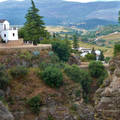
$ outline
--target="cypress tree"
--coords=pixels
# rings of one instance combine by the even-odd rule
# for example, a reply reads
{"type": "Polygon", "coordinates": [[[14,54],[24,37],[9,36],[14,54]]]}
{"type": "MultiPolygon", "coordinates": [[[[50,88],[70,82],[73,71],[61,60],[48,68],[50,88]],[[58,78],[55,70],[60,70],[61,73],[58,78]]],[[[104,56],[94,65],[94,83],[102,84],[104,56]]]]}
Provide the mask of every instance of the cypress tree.
{"type": "Polygon", "coordinates": [[[44,24],[45,25],[43,20],[42,19],[43,17],[38,14],[39,10],[40,9],[37,9],[33,0],[31,0],[32,5],[28,11],[28,14],[27,12],[25,19],[26,17],[26,21],[24,25],[25,33],[25,35],[24,40],[26,41],[30,41],[34,43],[32,44],[36,44],[35,45],[41,42],[39,41],[44,38],[42,37],[45,37],[46,32],[45,28],[44,24]]]}
{"type": "Polygon", "coordinates": [[[119,10],[118,17],[118,23],[120,23],[120,12],[119,10]]]}
{"type": "Polygon", "coordinates": [[[79,47],[78,40],[77,36],[75,34],[73,37],[73,48],[76,49],[79,47]]]}

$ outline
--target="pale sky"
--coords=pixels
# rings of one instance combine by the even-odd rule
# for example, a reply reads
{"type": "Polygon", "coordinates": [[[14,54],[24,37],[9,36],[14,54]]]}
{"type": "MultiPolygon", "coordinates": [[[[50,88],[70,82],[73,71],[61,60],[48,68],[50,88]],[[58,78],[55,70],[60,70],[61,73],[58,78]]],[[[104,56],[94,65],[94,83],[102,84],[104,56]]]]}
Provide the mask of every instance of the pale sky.
{"type": "Polygon", "coordinates": [[[64,0],[67,1],[78,2],[85,3],[92,2],[103,1],[107,2],[108,1],[120,1],[120,0],[64,0]]]}
{"type": "MultiPolygon", "coordinates": [[[[4,2],[9,0],[0,0],[0,2],[4,2]]],[[[25,1],[23,0],[14,0],[17,1],[25,1]]]]}
{"type": "MultiPolygon", "coordinates": [[[[111,1],[120,1],[120,0],[63,0],[66,1],[78,2],[85,3],[91,2],[102,1],[106,1],[104,2],[111,1]]],[[[0,0],[0,2],[9,1],[7,0],[0,0]]],[[[18,1],[25,1],[23,0],[15,0],[18,1]]]]}

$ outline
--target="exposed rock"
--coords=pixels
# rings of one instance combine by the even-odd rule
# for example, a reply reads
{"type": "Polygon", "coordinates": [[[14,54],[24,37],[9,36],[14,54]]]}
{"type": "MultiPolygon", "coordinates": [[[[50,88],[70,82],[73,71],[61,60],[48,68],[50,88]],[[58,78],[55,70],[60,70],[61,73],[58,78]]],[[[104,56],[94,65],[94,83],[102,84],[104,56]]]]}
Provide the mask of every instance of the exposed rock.
{"type": "Polygon", "coordinates": [[[40,115],[38,119],[39,120],[46,120],[50,117],[55,119],[56,120],[76,120],[78,119],[74,119],[74,118],[70,113],[68,108],[62,105],[60,106],[54,106],[49,108],[45,107],[42,108],[41,111],[40,115]]]}
{"type": "Polygon", "coordinates": [[[110,63],[110,72],[109,79],[106,80],[101,88],[98,89],[95,96],[95,102],[96,116],[96,120],[119,120],[120,116],[120,57],[116,57],[118,58],[114,58],[110,63]]]}
{"type": "Polygon", "coordinates": [[[75,64],[80,65],[81,64],[80,57],[75,55],[73,52],[70,57],[68,62],[70,65],[75,64]]]}
{"type": "Polygon", "coordinates": [[[77,117],[81,120],[94,120],[94,108],[91,106],[87,105],[83,103],[79,105],[78,106],[78,110],[75,112],[77,113],[79,117],[77,117]]]}
{"type": "Polygon", "coordinates": [[[0,120],[14,120],[14,117],[13,116],[3,104],[0,100],[0,120]]]}

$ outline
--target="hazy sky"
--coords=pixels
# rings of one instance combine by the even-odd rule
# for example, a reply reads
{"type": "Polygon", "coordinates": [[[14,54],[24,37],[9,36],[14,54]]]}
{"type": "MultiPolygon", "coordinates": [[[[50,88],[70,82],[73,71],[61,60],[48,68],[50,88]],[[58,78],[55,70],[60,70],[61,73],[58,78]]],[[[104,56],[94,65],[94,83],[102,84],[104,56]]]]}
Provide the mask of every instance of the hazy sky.
{"type": "Polygon", "coordinates": [[[110,1],[120,1],[120,0],[66,0],[64,1],[69,1],[80,2],[85,3],[90,2],[103,1],[107,1],[105,2],[110,1]]]}
{"type": "MultiPolygon", "coordinates": [[[[110,1],[120,1],[120,0],[65,0],[63,1],[67,1],[80,2],[85,3],[89,2],[102,1],[107,1],[105,2],[110,1]]],[[[7,0],[0,0],[0,2],[9,1],[7,0]]],[[[25,1],[23,0],[15,0],[18,1],[25,1]]]]}
{"type": "MultiPolygon", "coordinates": [[[[8,1],[8,0],[0,0],[0,2],[8,1]]],[[[24,1],[24,0],[15,0],[15,1],[24,1]]],[[[9,0],[9,1],[11,1],[9,0]]]]}

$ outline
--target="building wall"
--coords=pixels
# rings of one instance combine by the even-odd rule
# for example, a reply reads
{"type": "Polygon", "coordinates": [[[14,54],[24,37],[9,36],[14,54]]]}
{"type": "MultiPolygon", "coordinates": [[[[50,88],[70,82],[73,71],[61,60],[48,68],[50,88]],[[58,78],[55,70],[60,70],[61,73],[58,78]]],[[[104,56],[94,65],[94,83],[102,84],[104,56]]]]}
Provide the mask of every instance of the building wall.
{"type": "Polygon", "coordinates": [[[0,32],[3,30],[9,30],[10,29],[10,25],[8,21],[4,21],[3,23],[0,23],[0,32]]]}
{"type": "Polygon", "coordinates": [[[1,32],[1,36],[3,40],[3,41],[8,42],[9,41],[18,40],[18,30],[5,30],[1,32]]]}

